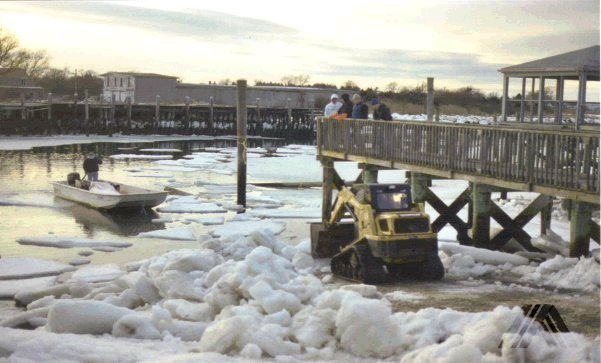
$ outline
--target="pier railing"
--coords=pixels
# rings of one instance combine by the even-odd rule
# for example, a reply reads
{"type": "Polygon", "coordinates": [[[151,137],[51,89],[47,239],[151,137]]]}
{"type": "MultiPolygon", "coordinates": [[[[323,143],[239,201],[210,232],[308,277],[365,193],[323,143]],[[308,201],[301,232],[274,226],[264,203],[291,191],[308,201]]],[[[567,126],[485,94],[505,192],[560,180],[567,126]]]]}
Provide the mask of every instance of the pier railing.
{"type": "Polygon", "coordinates": [[[463,179],[511,189],[535,191],[550,195],[558,195],[599,204],[599,131],[550,130],[515,128],[504,126],[475,125],[406,121],[338,120],[319,118],[317,124],[318,154],[340,160],[352,160],[392,168],[403,169],[451,178],[463,179]]]}

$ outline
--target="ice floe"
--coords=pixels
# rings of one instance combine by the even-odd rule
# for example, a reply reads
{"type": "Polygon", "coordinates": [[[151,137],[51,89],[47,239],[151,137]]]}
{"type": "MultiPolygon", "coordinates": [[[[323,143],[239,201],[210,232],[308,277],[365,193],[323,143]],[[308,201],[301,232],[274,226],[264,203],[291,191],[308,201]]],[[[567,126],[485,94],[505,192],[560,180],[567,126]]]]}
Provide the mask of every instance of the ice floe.
{"type": "Polygon", "coordinates": [[[111,241],[105,241],[86,238],[55,236],[52,236],[23,237],[16,240],[17,242],[24,245],[31,245],[47,247],[63,248],[84,247],[94,248],[97,247],[107,247],[126,248],[131,246],[132,244],[127,242],[111,241]]]}
{"type": "Polygon", "coordinates": [[[74,269],[72,266],[48,260],[24,257],[16,257],[12,258],[0,258],[0,280],[11,280],[58,275],[65,272],[71,271],[74,269]]]}

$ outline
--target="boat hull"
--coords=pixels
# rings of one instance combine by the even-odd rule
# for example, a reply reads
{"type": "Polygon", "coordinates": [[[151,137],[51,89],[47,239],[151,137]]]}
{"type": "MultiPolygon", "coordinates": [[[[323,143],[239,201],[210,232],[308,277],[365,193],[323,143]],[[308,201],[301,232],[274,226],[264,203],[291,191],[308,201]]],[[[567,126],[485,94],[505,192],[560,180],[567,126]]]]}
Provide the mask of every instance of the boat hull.
{"type": "Polygon", "coordinates": [[[161,204],[166,198],[169,192],[160,192],[121,184],[121,190],[122,194],[116,195],[107,195],[95,193],[68,185],[66,182],[55,182],[53,185],[55,196],[94,208],[107,210],[118,209],[151,208],[161,204]]]}

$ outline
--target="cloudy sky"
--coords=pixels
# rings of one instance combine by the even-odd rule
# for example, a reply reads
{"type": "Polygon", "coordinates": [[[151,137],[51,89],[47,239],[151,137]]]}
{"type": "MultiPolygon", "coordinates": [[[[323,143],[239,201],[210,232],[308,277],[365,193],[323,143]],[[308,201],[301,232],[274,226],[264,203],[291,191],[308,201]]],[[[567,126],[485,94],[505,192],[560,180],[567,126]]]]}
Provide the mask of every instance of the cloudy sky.
{"type": "Polygon", "coordinates": [[[224,78],[277,81],[288,74],[309,74],[312,82],[340,83],[351,79],[361,86],[383,86],[392,81],[412,87],[429,76],[435,77],[437,86],[456,87],[472,85],[487,91],[499,91],[501,83],[497,69],[504,66],[599,44],[599,0],[545,0],[539,1],[497,0],[445,1],[423,0],[399,1],[268,1],[254,0],[188,1],[164,0],[160,1],[99,2],[0,2],[0,26],[16,35],[24,46],[33,49],[47,49],[54,66],[89,69],[101,72],[112,70],[155,72],[179,76],[186,82],[218,81],[224,78]]]}

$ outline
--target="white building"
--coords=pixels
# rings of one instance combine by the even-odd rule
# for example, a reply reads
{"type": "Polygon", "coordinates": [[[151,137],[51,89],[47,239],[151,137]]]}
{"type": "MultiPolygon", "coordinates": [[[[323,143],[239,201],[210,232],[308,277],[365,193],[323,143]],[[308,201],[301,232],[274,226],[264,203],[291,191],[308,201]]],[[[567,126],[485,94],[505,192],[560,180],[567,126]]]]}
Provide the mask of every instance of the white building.
{"type": "Polygon", "coordinates": [[[155,95],[170,91],[176,85],[177,77],[168,76],[154,73],[120,72],[109,72],[102,75],[104,83],[102,96],[105,102],[111,102],[114,95],[116,102],[126,102],[129,96],[132,102],[149,102],[154,99],[155,95]],[[153,95],[145,95],[149,90],[153,95]],[[143,95],[149,97],[139,97],[143,95]]]}

